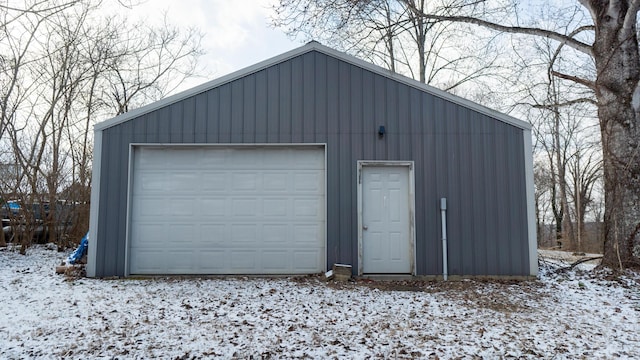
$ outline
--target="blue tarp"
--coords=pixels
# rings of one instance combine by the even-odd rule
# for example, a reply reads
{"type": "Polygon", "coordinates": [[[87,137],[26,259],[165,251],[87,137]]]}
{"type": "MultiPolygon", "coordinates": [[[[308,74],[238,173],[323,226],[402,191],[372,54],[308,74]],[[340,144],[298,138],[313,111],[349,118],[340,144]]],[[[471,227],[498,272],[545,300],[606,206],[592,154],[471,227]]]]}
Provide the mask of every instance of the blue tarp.
{"type": "Polygon", "coordinates": [[[7,217],[11,216],[10,215],[8,211],[10,211],[12,215],[18,215],[21,209],[20,203],[15,200],[11,200],[6,202],[2,205],[2,216],[7,217]]]}
{"type": "Polygon", "coordinates": [[[82,239],[80,244],[76,250],[67,258],[67,262],[72,265],[79,261],[86,253],[87,255],[89,233],[87,233],[82,239]]]}
{"type": "Polygon", "coordinates": [[[11,200],[6,203],[7,204],[9,209],[14,210],[20,210],[20,204],[16,201],[11,200]]]}

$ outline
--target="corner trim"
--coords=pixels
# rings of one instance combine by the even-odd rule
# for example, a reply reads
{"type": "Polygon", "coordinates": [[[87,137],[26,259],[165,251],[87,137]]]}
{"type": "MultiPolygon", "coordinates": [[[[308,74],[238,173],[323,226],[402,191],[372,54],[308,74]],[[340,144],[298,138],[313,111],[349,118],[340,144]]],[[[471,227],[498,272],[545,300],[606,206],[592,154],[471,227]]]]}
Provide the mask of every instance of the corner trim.
{"type": "Polygon", "coordinates": [[[532,130],[523,130],[524,153],[526,204],[527,214],[529,262],[529,275],[534,276],[538,276],[538,265],[537,242],[536,229],[535,206],[535,193],[534,182],[533,161],[532,130]]]}
{"type": "Polygon", "coordinates": [[[89,241],[86,271],[88,277],[96,277],[97,266],[96,262],[97,258],[98,226],[99,222],[99,203],[101,180],[100,182],[101,172],[102,148],[102,130],[94,130],[94,147],[92,167],[91,193],[90,202],[89,236],[89,241]]]}

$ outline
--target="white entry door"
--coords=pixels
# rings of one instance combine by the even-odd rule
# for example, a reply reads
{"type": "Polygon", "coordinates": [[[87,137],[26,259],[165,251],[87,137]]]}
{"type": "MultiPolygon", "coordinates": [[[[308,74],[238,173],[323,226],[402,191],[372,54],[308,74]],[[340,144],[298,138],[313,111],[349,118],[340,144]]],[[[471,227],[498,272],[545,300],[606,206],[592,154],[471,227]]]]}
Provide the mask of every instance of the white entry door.
{"type": "Polygon", "coordinates": [[[410,218],[411,214],[410,209],[410,168],[406,166],[374,166],[362,166],[362,225],[362,273],[367,274],[412,274],[413,245],[410,218]]]}

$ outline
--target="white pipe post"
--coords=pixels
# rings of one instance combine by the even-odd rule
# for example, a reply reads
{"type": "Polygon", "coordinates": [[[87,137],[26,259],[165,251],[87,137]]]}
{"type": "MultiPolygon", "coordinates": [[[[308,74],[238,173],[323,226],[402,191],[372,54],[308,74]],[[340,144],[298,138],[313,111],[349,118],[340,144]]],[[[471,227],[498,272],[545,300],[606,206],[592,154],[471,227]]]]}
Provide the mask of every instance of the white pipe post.
{"type": "Polygon", "coordinates": [[[447,245],[446,222],[446,215],[447,203],[446,198],[441,198],[440,206],[441,212],[442,236],[442,251],[443,273],[443,278],[446,282],[448,277],[448,273],[447,252],[448,254],[447,245]]]}

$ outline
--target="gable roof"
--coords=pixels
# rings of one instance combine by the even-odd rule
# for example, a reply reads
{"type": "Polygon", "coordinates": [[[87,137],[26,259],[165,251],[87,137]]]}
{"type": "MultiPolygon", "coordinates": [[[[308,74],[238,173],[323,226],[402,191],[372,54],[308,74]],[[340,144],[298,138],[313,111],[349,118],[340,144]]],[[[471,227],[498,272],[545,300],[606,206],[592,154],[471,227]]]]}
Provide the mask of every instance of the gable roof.
{"type": "Polygon", "coordinates": [[[237,71],[213,80],[204,83],[192,88],[144,106],[134,109],[110,119],[99,123],[94,126],[94,131],[101,131],[142,115],[207,91],[285,61],[312,51],[316,51],[390,79],[394,80],[459,105],[525,130],[530,130],[531,126],[529,123],[452,94],[402,75],[397,74],[381,67],[328,47],[315,41],[311,41],[305,45],[237,71]]]}

